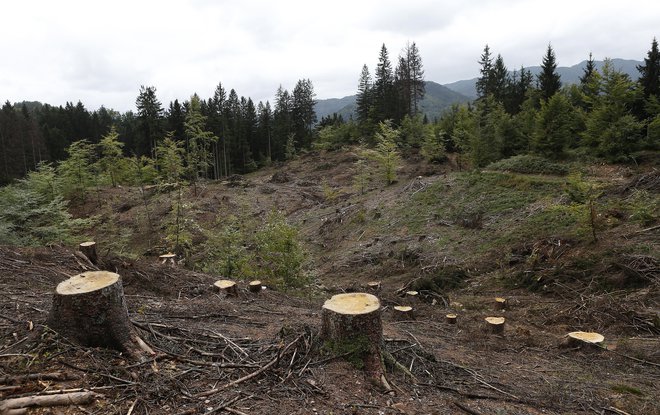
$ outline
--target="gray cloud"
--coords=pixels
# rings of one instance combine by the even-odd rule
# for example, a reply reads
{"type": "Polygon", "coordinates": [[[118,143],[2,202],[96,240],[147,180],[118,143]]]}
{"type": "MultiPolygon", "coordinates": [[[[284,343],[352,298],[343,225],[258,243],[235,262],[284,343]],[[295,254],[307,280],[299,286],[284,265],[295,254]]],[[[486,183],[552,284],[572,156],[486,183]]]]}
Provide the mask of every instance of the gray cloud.
{"type": "Polygon", "coordinates": [[[104,105],[121,111],[132,110],[140,85],[154,85],[164,105],[176,98],[187,99],[194,91],[204,97],[210,96],[218,82],[258,101],[271,99],[280,84],[291,90],[299,78],[311,78],[319,98],[338,97],[354,93],[362,65],[366,63],[373,72],[381,44],[387,44],[393,62],[406,41],[415,41],[420,48],[428,79],[445,83],[477,76],[479,54],[488,42],[494,52],[502,54],[509,68],[538,65],[549,41],[553,43],[560,66],[572,65],[586,58],[591,50],[596,58],[615,57],[643,59],[660,22],[660,4],[650,0],[637,1],[634,6],[612,1],[581,1],[558,0],[550,4],[541,0],[515,1],[485,0],[465,2],[442,0],[375,1],[339,1],[324,3],[287,0],[275,2],[254,0],[236,1],[195,0],[184,2],[172,0],[117,1],[101,3],[79,0],[45,1],[3,3],[3,22],[0,26],[0,100],[39,100],[57,105],[81,99],[91,109],[104,105]]]}

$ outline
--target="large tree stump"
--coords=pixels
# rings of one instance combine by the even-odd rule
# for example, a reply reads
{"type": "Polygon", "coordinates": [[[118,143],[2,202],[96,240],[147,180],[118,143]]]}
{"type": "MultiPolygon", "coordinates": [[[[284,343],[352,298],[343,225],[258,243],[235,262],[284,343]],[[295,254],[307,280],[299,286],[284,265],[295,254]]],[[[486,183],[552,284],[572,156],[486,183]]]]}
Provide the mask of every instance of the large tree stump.
{"type": "Polygon", "coordinates": [[[262,282],[259,280],[253,280],[255,281],[251,281],[248,285],[248,290],[253,293],[258,293],[262,291],[262,282]]]}
{"type": "Polygon", "coordinates": [[[79,244],[80,251],[87,257],[92,264],[98,265],[98,257],[96,249],[96,242],[92,241],[87,241],[79,244]]]}
{"type": "Polygon", "coordinates": [[[488,317],[484,319],[487,323],[490,329],[491,333],[496,334],[503,334],[504,331],[505,319],[504,317],[488,317]]]}
{"type": "Polygon", "coordinates": [[[601,348],[604,340],[604,336],[598,333],[594,332],[584,332],[579,331],[568,333],[565,339],[564,345],[568,347],[580,347],[584,346],[591,347],[595,349],[601,348]]]}
{"type": "Polygon", "coordinates": [[[58,284],[53,299],[52,307],[47,322],[48,326],[62,335],[84,346],[112,348],[127,353],[133,357],[139,358],[155,354],[138,336],[130,321],[124,297],[123,288],[119,274],[103,271],[90,271],[72,277],[58,284]]]}
{"type": "Polygon", "coordinates": [[[364,369],[369,379],[376,384],[389,388],[385,378],[382,360],[382,326],[380,306],[380,301],[373,295],[366,293],[348,293],[335,295],[325,302],[322,309],[322,324],[321,337],[331,343],[332,347],[341,352],[350,351],[358,351],[364,365],[364,369]]]}
{"type": "Polygon", "coordinates": [[[238,291],[237,286],[235,282],[230,280],[218,280],[213,284],[220,293],[224,293],[228,296],[234,296],[238,295],[238,291]]]}

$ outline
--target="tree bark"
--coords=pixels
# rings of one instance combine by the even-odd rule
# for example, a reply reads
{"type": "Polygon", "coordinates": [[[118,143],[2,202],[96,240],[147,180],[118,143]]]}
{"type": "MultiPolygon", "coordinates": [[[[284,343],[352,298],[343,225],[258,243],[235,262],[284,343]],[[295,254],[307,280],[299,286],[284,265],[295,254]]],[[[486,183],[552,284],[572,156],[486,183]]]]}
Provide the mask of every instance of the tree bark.
{"type": "Polygon", "coordinates": [[[361,352],[365,371],[370,380],[379,385],[389,387],[385,379],[381,353],[382,341],[382,327],[380,303],[377,297],[366,293],[349,293],[335,295],[325,302],[322,311],[322,321],[321,338],[334,343],[340,347],[344,345],[359,345],[364,348],[361,352]]]}
{"type": "Polygon", "coordinates": [[[84,242],[79,245],[80,250],[90,261],[93,265],[98,265],[98,259],[96,247],[96,242],[88,241],[89,242],[84,242]]]}
{"type": "Polygon", "coordinates": [[[138,336],[130,321],[124,297],[123,288],[119,274],[104,271],[92,271],[74,276],[62,282],[57,286],[47,324],[51,328],[67,338],[84,346],[112,348],[127,353],[136,359],[155,354],[138,336]]]}

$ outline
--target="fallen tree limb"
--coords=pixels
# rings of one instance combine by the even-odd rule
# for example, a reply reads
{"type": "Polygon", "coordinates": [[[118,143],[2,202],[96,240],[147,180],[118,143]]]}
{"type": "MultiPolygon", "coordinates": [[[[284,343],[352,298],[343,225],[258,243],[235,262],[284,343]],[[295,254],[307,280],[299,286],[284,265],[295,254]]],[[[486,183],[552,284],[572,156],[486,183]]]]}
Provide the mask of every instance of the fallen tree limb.
{"type": "Polygon", "coordinates": [[[290,343],[280,352],[278,352],[277,356],[265,365],[259,369],[245,376],[228,383],[219,387],[203,392],[199,393],[194,396],[198,397],[205,397],[210,396],[220,391],[238,384],[253,378],[257,376],[267,370],[278,362],[283,354],[290,348],[300,340],[305,334],[299,336],[290,343]]]}
{"type": "Polygon", "coordinates": [[[4,414],[21,413],[14,410],[37,406],[41,407],[60,406],[84,404],[89,404],[100,395],[90,391],[86,391],[84,392],[77,392],[58,395],[53,395],[41,396],[37,395],[19,398],[7,399],[3,401],[0,401],[0,414],[4,414]]]}
{"type": "Polygon", "coordinates": [[[14,384],[18,383],[22,383],[35,380],[50,380],[61,381],[71,379],[72,377],[63,372],[54,372],[50,373],[38,373],[22,375],[10,376],[4,376],[0,377],[0,384],[7,384],[11,383],[14,384]]]}

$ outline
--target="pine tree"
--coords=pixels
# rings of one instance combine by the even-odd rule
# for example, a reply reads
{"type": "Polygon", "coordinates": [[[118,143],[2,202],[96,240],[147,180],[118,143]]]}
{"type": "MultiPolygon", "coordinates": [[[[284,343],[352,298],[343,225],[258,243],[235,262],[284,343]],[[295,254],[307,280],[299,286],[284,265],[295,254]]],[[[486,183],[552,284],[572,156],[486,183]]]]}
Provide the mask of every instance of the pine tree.
{"type": "Polygon", "coordinates": [[[356,99],[356,113],[358,122],[362,124],[366,123],[369,119],[372,106],[372,82],[368,67],[364,63],[360,76],[358,84],[358,89],[356,99]]]}
{"type": "Polygon", "coordinates": [[[476,82],[476,89],[478,98],[481,99],[485,98],[488,94],[492,93],[492,83],[491,79],[492,73],[492,59],[489,46],[490,45],[486,44],[482,55],[479,62],[478,62],[481,67],[480,72],[480,76],[476,82]]]}
{"type": "Polygon", "coordinates": [[[589,82],[593,75],[596,70],[595,66],[595,62],[593,58],[591,51],[589,54],[589,59],[587,60],[585,68],[583,70],[583,74],[579,78],[580,86],[584,88],[589,82]]]}
{"type": "Polygon", "coordinates": [[[208,178],[208,172],[211,165],[210,158],[211,156],[210,151],[212,143],[218,139],[211,132],[206,130],[206,119],[201,111],[201,100],[197,94],[193,94],[190,101],[190,106],[186,115],[185,130],[190,146],[188,153],[188,166],[190,170],[191,180],[196,181],[199,177],[208,178]]]}
{"type": "Polygon", "coordinates": [[[265,153],[265,164],[269,165],[272,161],[271,136],[272,132],[273,114],[269,101],[266,101],[265,105],[260,101],[257,107],[258,122],[257,133],[262,143],[260,147],[265,153]]]}
{"type": "Polygon", "coordinates": [[[285,152],[286,146],[290,135],[293,131],[292,125],[291,102],[291,97],[288,91],[280,85],[276,93],[275,100],[275,105],[273,115],[273,138],[271,142],[272,156],[273,160],[286,160],[285,152]]]}
{"type": "Polygon", "coordinates": [[[175,140],[173,132],[170,131],[166,134],[164,139],[158,146],[157,151],[159,155],[158,163],[159,171],[159,177],[162,182],[169,183],[176,183],[183,177],[184,171],[183,159],[185,154],[184,150],[179,143],[175,140]]]}
{"type": "Polygon", "coordinates": [[[298,81],[293,91],[291,104],[292,104],[291,112],[294,131],[298,139],[298,143],[301,147],[308,148],[311,146],[312,136],[312,128],[317,119],[314,108],[316,103],[314,90],[312,82],[308,79],[303,79],[298,81]]]}
{"type": "Polygon", "coordinates": [[[420,110],[420,103],[425,94],[425,87],[424,72],[422,60],[419,50],[414,41],[408,49],[408,63],[410,68],[411,84],[411,93],[412,111],[411,116],[417,115],[420,110]]]}
{"type": "Polygon", "coordinates": [[[561,87],[560,75],[556,71],[557,66],[556,63],[556,57],[551,45],[549,43],[546,54],[543,58],[541,68],[541,72],[537,77],[538,87],[541,92],[541,99],[546,100],[553,96],[561,87]]]}

